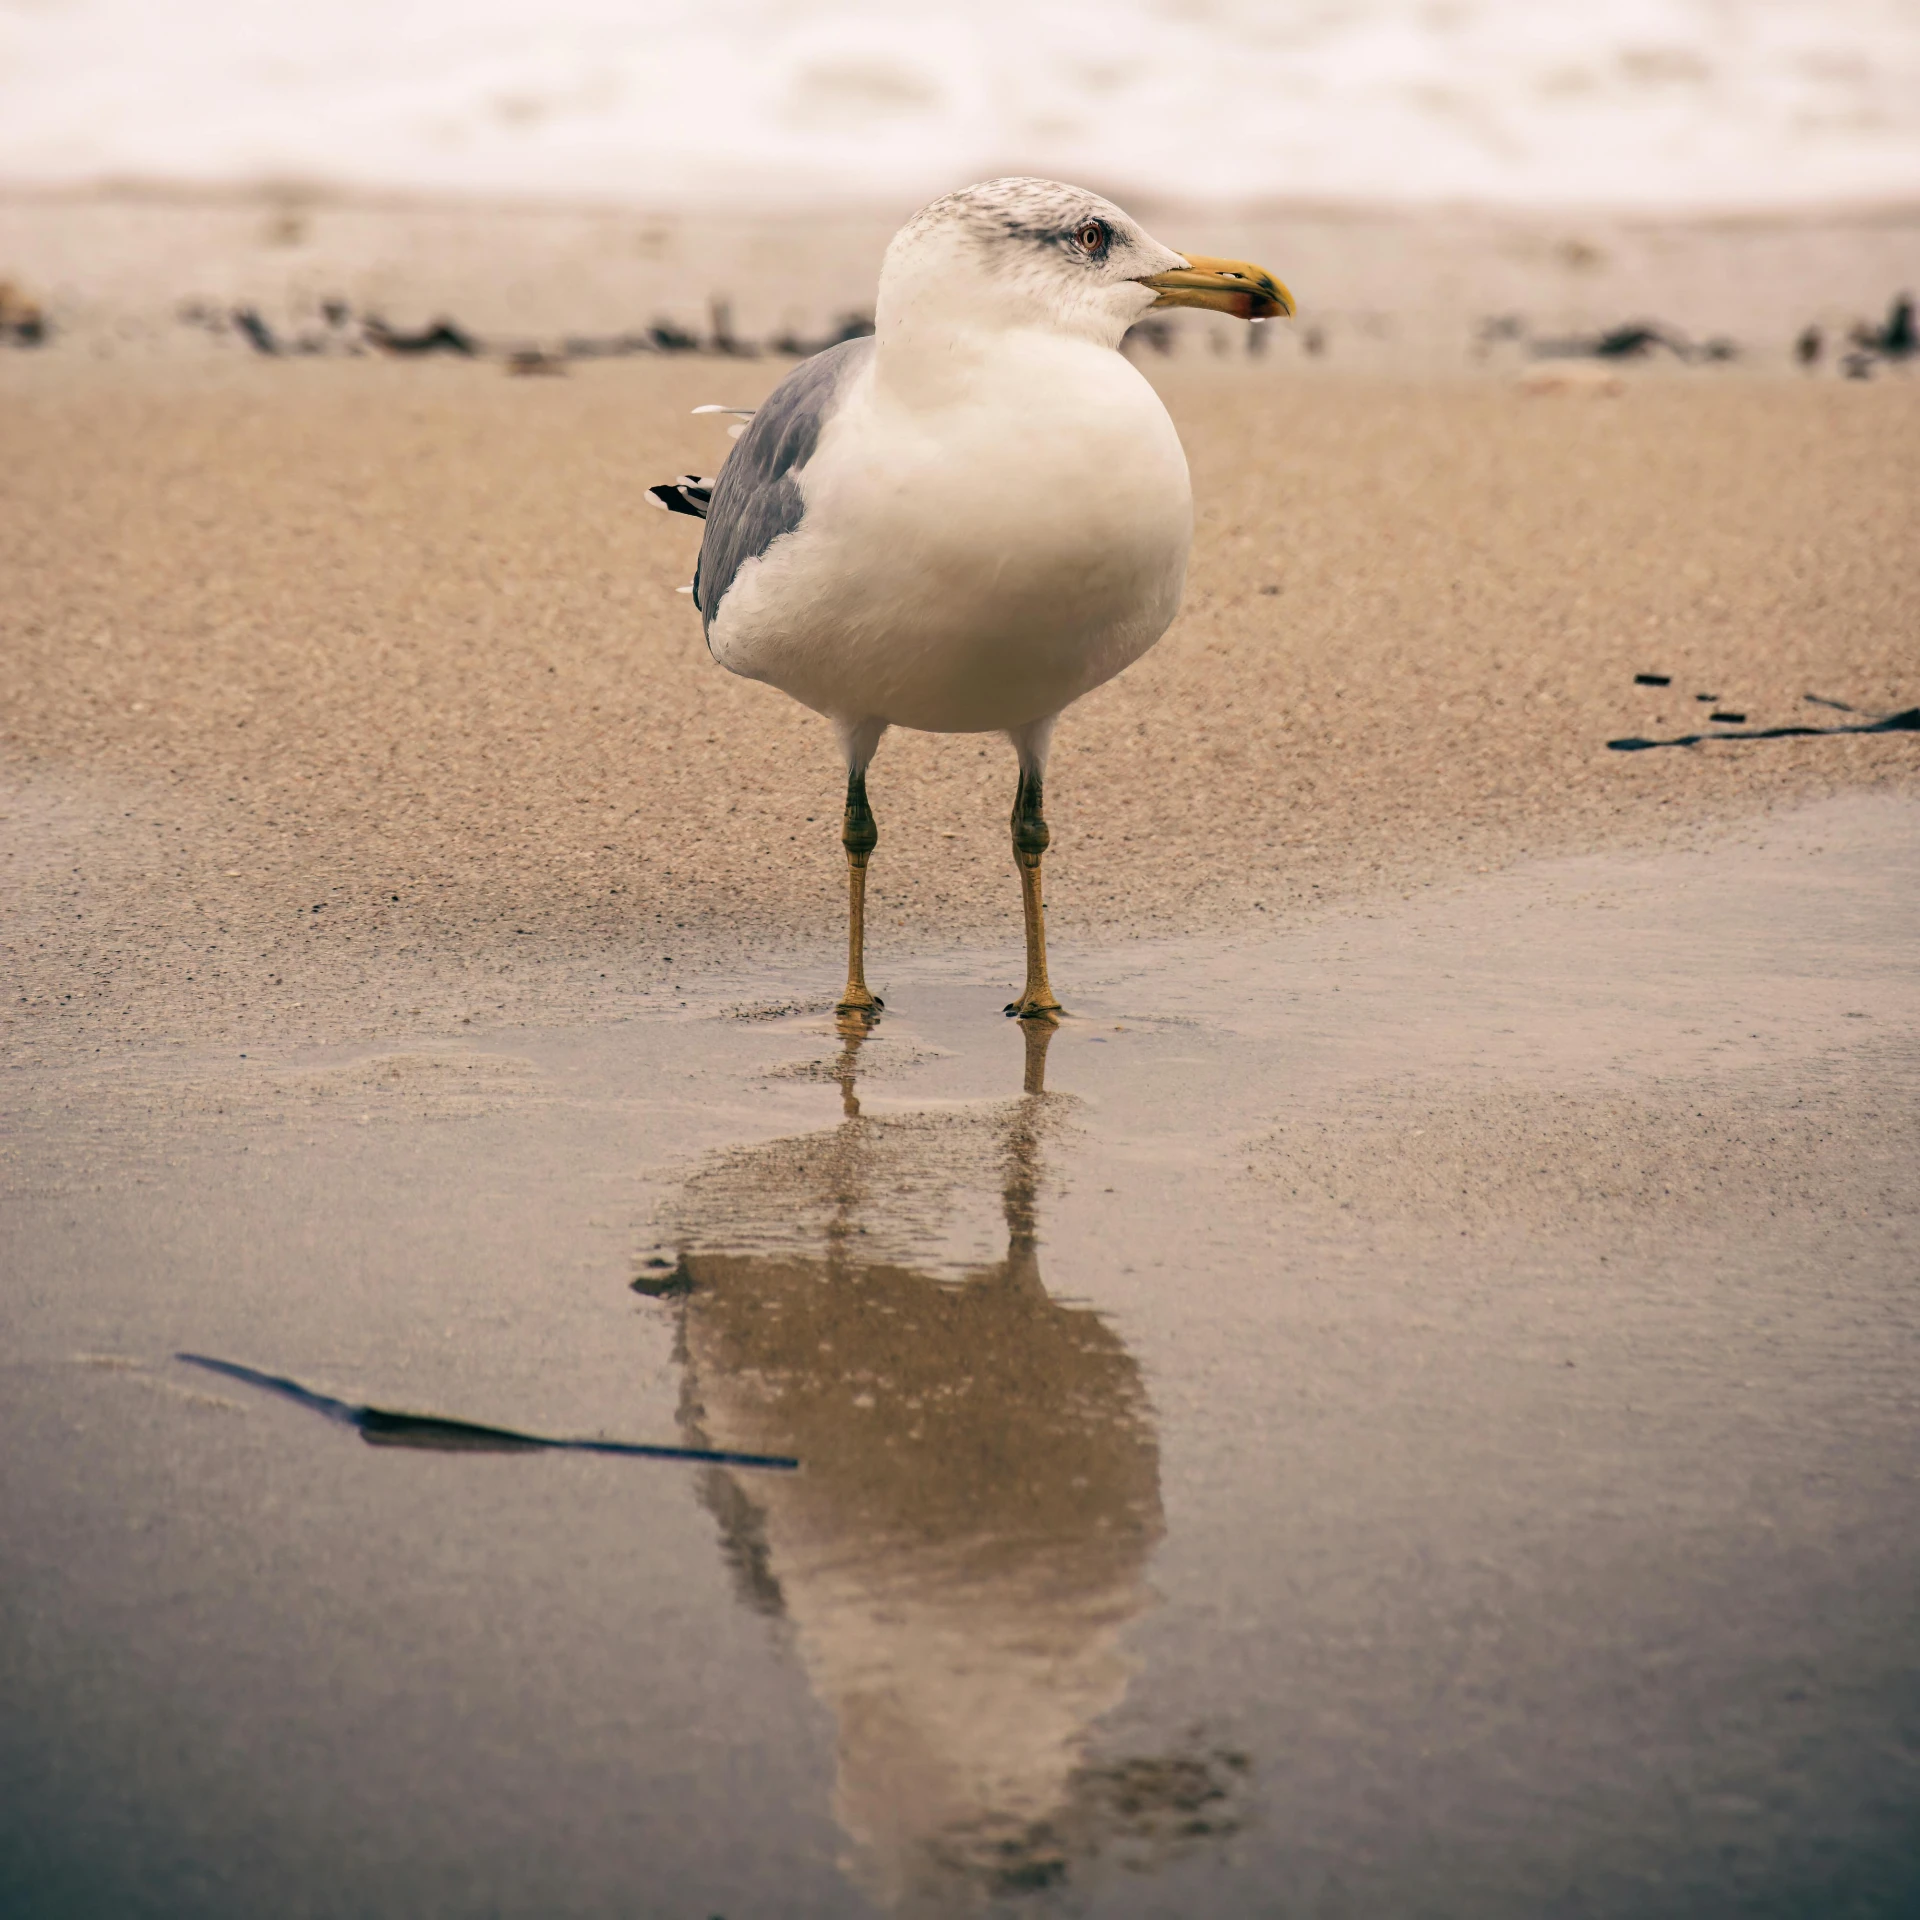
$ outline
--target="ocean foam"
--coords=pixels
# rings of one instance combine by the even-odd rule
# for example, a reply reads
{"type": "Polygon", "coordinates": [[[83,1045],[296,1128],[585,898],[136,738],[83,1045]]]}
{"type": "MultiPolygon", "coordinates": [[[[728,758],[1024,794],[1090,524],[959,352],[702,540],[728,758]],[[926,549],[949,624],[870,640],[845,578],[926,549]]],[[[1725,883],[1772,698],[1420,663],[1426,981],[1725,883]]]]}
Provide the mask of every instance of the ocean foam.
{"type": "Polygon", "coordinates": [[[249,0],[0,0],[0,181],[70,182],[125,175],[226,182],[286,178],[360,186],[687,201],[916,200],[966,180],[1016,169],[1076,178],[1121,194],[1607,204],[1651,208],[1791,205],[1920,195],[1920,6],[1913,0],[1310,0],[1073,0],[840,0],[330,0],[323,6],[249,0]]]}

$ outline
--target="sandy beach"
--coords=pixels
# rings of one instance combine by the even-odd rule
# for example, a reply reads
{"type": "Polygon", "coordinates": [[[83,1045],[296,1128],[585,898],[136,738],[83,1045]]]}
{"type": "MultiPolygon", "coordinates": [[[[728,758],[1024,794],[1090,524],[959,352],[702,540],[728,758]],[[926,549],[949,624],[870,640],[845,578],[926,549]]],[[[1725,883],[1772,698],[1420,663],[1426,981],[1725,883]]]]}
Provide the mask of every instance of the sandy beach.
{"type": "MultiPolygon", "coordinates": [[[[826,724],[710,663],[686,596],[698,528],[645,507],[648,481],[716,466],[727,443],[693,405],[757,401],[777,363],[591,364],[562,379],[508,380],[493,363],[92,364],[51,355],[0,360],[9,431],[4,490],[9,1047],[51,1056],[164,1035],[345,1037],[415,1020],[565,1018],[665,997],[696,968],[803,956],[827,977],[841,911],[836,758],[826,724]]],[[[1661,844],[1786,799],[1914,780],[1912,735],[1783,739],[1622,753],[1609,740],[1766,728],[1850,723],[1810,694],[1876,715],[1912,705],[1915,516],[1906,468],[1920,397],[1910,382],[1791,384],[1720,370],[1627,370],[1619,395],[1525,393],[1510,380],[1392,381],[1180,361],[1153,368],[1190,448],[1200,520],[1185,613],[1149,658],[1068,716],[1053,763],[1050,917],[1060,943],[1274,921],[1550,852],[1661,844]]],[[[1018,931],[1005,837],[1012,761],[1000,741],[895,734],[876,763],[875,962],[1018,931]]]]}
{"type": "MultiPolygon", "coordinates": [[[[841,777],[827,724],[712,664],[686,596],[699,527],[648,509],[645,486],[725,456],[705,403],[755,404],[787,363],[709,354],[580,360],[538,379],[480,360],[260,355],[180,326],[152,247],[44,350],[0,352],[0,891],[5,1518],[0,1540],[0,1907],[40,1915],[1257,1913],[1501,1916],[1887,1916],[1913,1912],[1914,1287],[1920,732],[1871,729],[1920,701],[1912,363],[1853,380],[1768,362],[1591,366],[1541,390],[1517,347],[1475,359],[1467,303],[1428,359],[1341,319],[1333,346],[1145,357],[1187,444],[1200,518],[1184,613],[1147,659],[1067,715],[1049,778],[1049,923],[1067,1021],[1049,1041],[1000,1018],[1020,957],[1004,741],[894,734],[875,763],[868,971],[889,1012],[866,1036],[828,1020],[842,957],[841,777]],[[797,1471],[540,1449],[558,1437],[798,1459],[797,1471]]],[[[1888,262],[1827,236],[1867,297],[1888,262]]],[[[1779,329],[1795,309],[1774,265],[1755,280],[1779,329]]],[[[793,302],[817,326],[840,295],[824,278],[793,302]]],[[[1542,242],[1525,274],[1592,276],[1542,242]]]]}

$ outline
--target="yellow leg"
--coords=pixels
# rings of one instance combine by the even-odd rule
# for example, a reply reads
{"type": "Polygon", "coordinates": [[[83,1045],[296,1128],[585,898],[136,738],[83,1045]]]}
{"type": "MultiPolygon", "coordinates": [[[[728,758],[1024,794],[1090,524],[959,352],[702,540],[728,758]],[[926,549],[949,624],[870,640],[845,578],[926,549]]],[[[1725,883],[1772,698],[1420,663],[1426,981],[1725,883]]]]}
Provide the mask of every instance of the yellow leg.
{"type": "Polygon", "coordinates": [[[847,988],[835,1009],[836,1013],[869,1016],[879,1013],[884,1003],[868,989],[864,976],[864,903],[867,863],[878,839],[877,826],[867,802],[863,771],[852,771],[849,779],[842,837],[848,860],[849,886],[849,948],[847,988]]]}
{"type": "Polygon", "coordinates": [[[1042,879],[1042,858],[1051,838],[1041,813],[1042,785],[1039,772],[1022,770],[1011,822],[1014,853],[1021,880],[1026,942],[1026,982],[1021,997],[1003,1010],[1011,1017],[1050,1021],[1062,1011],[1047,977],[1042,879]]]}

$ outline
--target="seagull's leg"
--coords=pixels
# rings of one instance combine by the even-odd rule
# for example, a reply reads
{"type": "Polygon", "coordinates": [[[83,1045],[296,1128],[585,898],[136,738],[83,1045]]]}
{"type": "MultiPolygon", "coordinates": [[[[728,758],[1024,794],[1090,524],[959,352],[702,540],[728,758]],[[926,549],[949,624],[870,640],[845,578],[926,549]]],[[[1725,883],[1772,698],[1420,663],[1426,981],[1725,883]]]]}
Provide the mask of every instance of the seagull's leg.
{"type": "Polygon", "coordinates": [[[1020,999],[1004,1008],[1009,1017],[1050,1020],[1062,1011],[1047,977],[1042,879],[1042,860],[1051,838],[1042,814],[1043,778],[1046,749],[1052,724],[1050,720],[1014,736],[1020,755],[1020,775],[1011,821],[1013,850],[1021,881],[1026,942],[1026,982],[1020,999]]]}
{"type": "Polygon", "coordinates": [[[865,760],[859,760],[850,767],[841,841],[847,852],[849,880],[849,949],[847,986],[834,1011],[844,1014],[873,1015],[884,1005],[867,987],[864,976],[864,903],[867,862],[880,837],[865,790],[865,760]]]}

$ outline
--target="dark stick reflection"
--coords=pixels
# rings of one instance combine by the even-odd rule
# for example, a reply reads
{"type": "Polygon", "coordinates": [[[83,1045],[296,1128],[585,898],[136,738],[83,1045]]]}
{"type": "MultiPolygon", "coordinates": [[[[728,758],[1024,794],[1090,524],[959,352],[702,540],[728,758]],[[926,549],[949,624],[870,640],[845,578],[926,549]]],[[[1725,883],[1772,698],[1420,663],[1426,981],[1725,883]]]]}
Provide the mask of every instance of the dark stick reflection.
{"type": "Polygon", "coordinates": [[[1163,1532],[1156,1437],[1137,1362],[1095,1311],[1053,1300],[1040,1275],[1043,1145],[1065,1122],[1071,1103],[1044,1091],[1049,1024],[1025,1022],[1024,1094],[994,1107],[868,1115],[856,1090],[865,1026],[844,1025],[835,1063],[844,1119],[835,1129],[714,1157],[689,1180],[666,1221],[681,1254],[670,1276],[635,1283],[678,1313],[685,1433],[700,1444],[800,1454],[806,1470],[777,1484],[709,1474],[705,1490],[744,1601],[789,1623],[812,1688],[838,1722],[834,1812],[848,1840],[847,1873],[886,1909],[947,1914],[1012,1891],[1057,1884],[1098,1854],[1145,1866],[1230,1827],[1240,1757],[1186,1752],[1099,1768],[1085,1759],[1090,1729],[1124,1699],[1133,1668],[1121,1632],[1149,1602],[1144,1569],[1163,1532]],[[997,1191],[1006,1253],[950,1281],[909,1262],[910,1235],[980,1191],[997,1191]]]}

